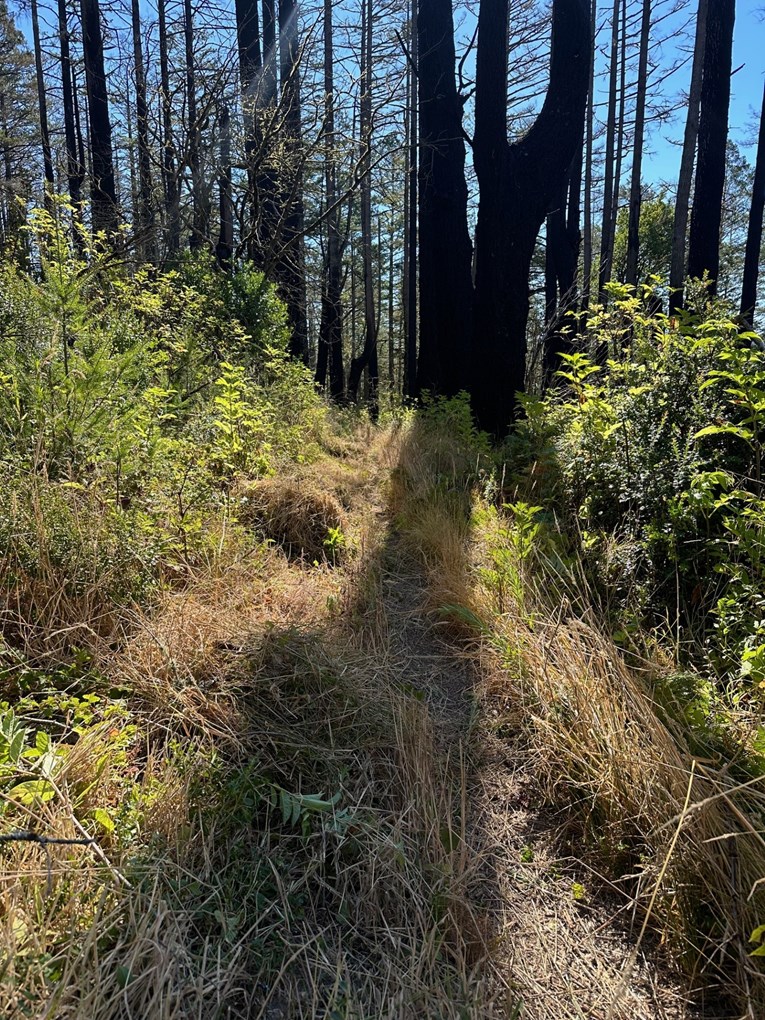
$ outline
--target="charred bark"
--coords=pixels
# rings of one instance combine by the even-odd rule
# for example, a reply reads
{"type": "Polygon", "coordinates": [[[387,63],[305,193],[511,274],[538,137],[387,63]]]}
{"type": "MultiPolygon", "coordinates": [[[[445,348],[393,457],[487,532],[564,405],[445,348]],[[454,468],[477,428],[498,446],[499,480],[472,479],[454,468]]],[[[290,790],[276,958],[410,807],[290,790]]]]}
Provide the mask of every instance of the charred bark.
{"type": "Polygon", "coordinates": [[[472,249],[468,228],[467,211],[468,195],[465,174],[465,147],[462,122],[463,105],[455,80],[455,50],[451,0],[420,0],[417,15],[420,150],[419,185],[419,355],[416,388],[450,396],[466,388],[466,371],[472,351],[473,312],[472,249]]]}
{"type": "Polygon", "coordinates": [[[104,63],[103,40],[100,19],[100,9],[98,0],[82,0],[81,4],[86,88],[90,134],[92,223],[94,232],[104,231],[109,235],[117,231],[118,215],[111,129],[104,63]]]}
{"type": "Polygon", "coordinates": [[[511,145],[507,139],[506,116],[507,0],[483,0],[479,16],[474,161],[481,192],[476,233],[475,349],[472,391],[474,411],[480,427],[498,436],[505,434],[516,411],[515,393],[524,389],[526,365],[526,331],[529,308],[529,273],[537,234],[546,214],[567,177],[583,131],[591,52],[590,11],[586,0],[554,0],[549,88],[541,112],[525,136],[511,145]]]}
{"type": "Polygon", "coordinates": [[[715,294],[719,269],[720,234],[725,176],[732,61],[732,44],[735,15],[735,0],[714,0],[708,10],[698,138],[698,159],[689,237],[688,274],[690,278],[701,278],[707,272],[710,279],[710,293],[715,294]]]}
{"type": "Polygon", "coordinates": [[[742,286],[741,307],[741,315],[752,326],[757,295],[757,286],[762,242],[763,220],[763,213],[765,206],[765,89],[764,91],[760,121],[757,152],[751,204],[748,225],[742,286]]]}
{"type": "Polygon", "coordinates": [[[686,247],[690,200],[699,124],[700,102],[705,47],[708,0],[699,0],[697,14],[693,60],[684,138],[675,204],[670,274],[670,291],[669,306],[671,312],[682,307],[686,260],[686,247]]]}
{"type": "Polygon", "coordinates": [[[324,0],[323,17],[324,44],[325,140],[325,190],[327,210],[326,225],[327,234],[322,276],[321,312],[316,377],[316,381],[322,388],[326,388],[333,399],[341,400],[344,394],[344,374],[342,340],[342,245],[338,196],[336,159],[334,65],[332,0],[324,0]]]}

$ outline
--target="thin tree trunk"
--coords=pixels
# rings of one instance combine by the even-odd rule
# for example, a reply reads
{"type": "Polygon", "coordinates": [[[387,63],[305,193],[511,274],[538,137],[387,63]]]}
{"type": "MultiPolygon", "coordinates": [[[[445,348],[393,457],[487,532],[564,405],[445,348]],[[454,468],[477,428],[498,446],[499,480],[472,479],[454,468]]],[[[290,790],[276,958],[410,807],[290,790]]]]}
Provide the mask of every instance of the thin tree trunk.
{"type": "MultiPolygon", "coordinates": [[[[88,176],[89,168],[89,151],[85,145],[80,108],[80,87],[78,84],[77,76],[74,71],[74,66],[72,66],[72,95],[74,114],[76,141],[78,158],[83,176],[83,181],[88,176]]],[[[86,108],[87,106],[87,96],[86,98],[86,108]]]]}
{"type": "Polygon", "coordinates": [[[221,103],[218,117],[220,137],[219,209],[219,235],[216,247],[216,257],[219,266],[226,271],[231,270],[234,248],[231,153],[230,134],[230,115],[226,103],[221,103]]]}
{"type": "Polygon", "coordinates": [[[155,261],[154,212],[152,198],[151,157],[149,139],[148,108],[142,46],[139,0],[131,0],[131,13],[136,95],[136,110],[138,153],[138,188],[139,192],[138,217],[139,247],[143,261],[155,261]]]}
{"type": "Polygon", "coordinates": [[[372,122],[372,0],[363,0],[362,11],[362,25],[360,117],[360,128],[362,151],[360,163],[361,184],[360,198],[364,313],[364,346],[359,356],[352,361],[349,374],[348,391],[353,400],[357,399],[362,372],[366,369],[369,388],[368,395],[372,416],[376,415],[378,408],[378,377],[377,342],[374,285],[372,265],[372,211],[371,204],[372,122]]]}
{"type": "Polygon", "coordinates": [[[180,250],[180,225],[179,188],[172,131],[172,102],[170,94],[170,86],[166,13],[166,0],[158,0],[159,45],[163,140],[162,151],[162,171],[167,223],[167,249],[171,256],[180,250]]]}
{"type": "Polygon", "coordinates": [[[392,206],[390,213],[388,245],[388,321],[387,325],[388,339],[388,365],[389,387],[392,398],[396,391],[394,336],[394,247],[395,241],[394,218],[394,210],[392,206]]]}
{"type": "Polygon", "coordinates": [[[643,0],[636,103],[634,143],[630,193],[626,272],[625,278],[627,283],[636,286],[638,281],[638,267],[640,240],[639,230],[642,200],[642,165],[647,85],[648,55],[651,18],[651,0],[643,0]]]}
{"type": "Polygon", "coordinates": [[[250,222],[245,225],[246,246],[249,257],[257,255],[262,259],[262,253],[258,252],[256,241],[258,226],[259,206],[256,168],[255,164],[262,156],[262,137],[259,129],[260,113],[258,106],[258,93],[262,68],[258,0],[235,0],[235,4],[244,129],[244,143],[248,177],[249,198],[248,209],[250,222]]]}
{"type": "Polygon", "coordinates": [[[55,179],[50,141],[47,111],[46,90],[42,60],[42,49],[40,33],[37,0],[31,0],[31,15],[35,61],[38,103],[45,188],[45,202],[48,206],[55,189],[55,179]]]}
{"type": "Polygon", "coordinates": [[[93,232],[105,231],[108,235],[115,233],[118,225],[118,205],[117,201],[111,124],[109,115],[100,14],[99,0],[81,0],[84,57],[90,136],[91,174],[91,203],[93,232]]]}
{"type": "Polygon", "coordinates": [[[693,60],[686,121],[675,205],[671,256],[669,308],[673,311],[682,307],[686,260],[686,246],[691,190],[698,134],[708,6],[709,0],[699,0],[698,5],[693,60]]]}
{"type": "Polygon", "coordinates": [[[735,0],[714,0],[708,11],[698,139],[698,159],[689,237],[688,276],[701,279],[705,273],[709,274],[711,295],[716,293],[719,270],[720,235],[725,177],[732,60],[732,45],[735,14],[735,0]]]}
{"type": "MultiPolygon", "coordinates": [[[[129,100],[126,104],[126,123],[127,143],[126,147],[130,185],[131,209],[131,219],[134,234],[138,234],[139,224],[139,204],[138,185],[133,128],[133,109],[129,100]]],[[[118,167],[115,167],[115,175],[119,180],[118,167]]]]}
{"type": "Polygon", "coordinates": [[[590,0],[590,20],[591,46],[585,136],[584,175],[584,225],[583,230],[582,309],[589,307],[592,282],[593,264],[593,244],[592,231],[593,215],[592,202],[593,180],[594,116],[594,50],[596,30],[597,0],[590,0]]]}
{"type": "Polygon", "coordinates": [[[421,0],[417,18],[419,102],[421,154],[419,173],[419,264],[420,312],[418,388],[452,396],[466,388],[466,370],[471,358],[473,318],[472,250],[467,219],[468,196],[465,175],[465,148],[462,121],[462,104],[455,81],[455,50],[451,0],[421,0]]]}
{"type": "Polygon", "coordinates": [[[343,399],[345,382],[342,343],[342,247],[340,233],[340,210],[338,199],[336,156],[334,64],[332,0],[324,0],[323,17],[324,44],[325,142],[325,175],[327,247],[323,269],[321,313],[316,381],[324,387],[328,375],[330,396],[337,401],[343,399]]]}
{"type": "Polygon", "coordinates": [[[619,63],[620,11],[621,0],[614,0],[612,23],[607,124],[606,129],[603,208],[601,222],[601,241],[599,271],[599,296],[601,301],[605,300],[605,284],[610,280],[612,267],[613,251],[613,238],[614,170],[617,117],[617,90],[619,63]]]}
{"type": "Polygon", "coordinates": [[[351,295],[351,359],[352,363],[356,359],[358,349],[357,326],[357,304],[356,271],[356,246],[354,234],[350,234],[350,273],[351,295]]]}
{"type": "Polygon", "coordinates": [[[200,150],[201,142],[196,103],[196,73],[193,30],[193,16],[191,0],[184,0],[184,33],[186,68],[186,80],[188,128],[188,164],[191,172],[192,194],[192,227],[189,243],[191,249],[200,249],[205,242],[207,234],[206,226],[205,201],[201,171],[201,157],[200,150]]]}
{"type": "Polygon", "coordinates": [[[304,228],[302,144],[300,84],[300,53],[298,29],[298,14],[295,0],[280,0],[279,15],[280,70],[286,157],[287,164],[282,171],[282,181],[286,183],[281,204],[282,211],[281,250],[277,274],[287,305],[292,333],[290,345],[290,353],[307,364],[308,360],[304,228]]]}
{"type": "Polygon", "coordinates": [[[762,242],[763,220],[763,213],[765,206],[765,88],[760,119],[759,134],[751,203],[748,224],[742,287],[741,306],[741,315],[752,326],[757,295],[757,286],[762,242]]]}
{"type": "Polygon", "coordinates": [[[85,175],[85,169],[79,158],[77,139],[70,40],[66,0],[58,0],[58,22],[60,46],[65,143],[67,156],[67,171],[69,194],[77,219],[81,219],[82,185],[85,175]]]}
{"type": "Polygon", "coordinates": [[[613,249],[615,242],[616,229],[621,191],[621,184],[625,142],[626,95],[627,87],[627,0],[622,0],[621,19],[619,90],[619,105],[617,119],[615,154],[614,181],[612,195],[610,235],[611,241],[611,266],[613,270],[613,249]]]}

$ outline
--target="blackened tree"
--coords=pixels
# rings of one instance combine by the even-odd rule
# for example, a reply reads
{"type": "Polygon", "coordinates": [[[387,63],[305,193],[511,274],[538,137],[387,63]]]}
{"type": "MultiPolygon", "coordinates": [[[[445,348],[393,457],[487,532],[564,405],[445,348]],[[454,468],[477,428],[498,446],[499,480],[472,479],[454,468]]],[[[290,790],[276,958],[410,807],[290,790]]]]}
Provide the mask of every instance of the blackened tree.
{"type": "Polygon", "coordinates": [[[504,435],[516,411],[515,393],[524,389],[526,366],[526,332],[529,310],[529,275],[536,238],[546,214],[569,173],[583,133],[591,54],[590,9],[586,0],[558,0],[554,2],[549,84],[542,109],[526,135],[510,145],[507,134],[507,40],[508,0],[483,0],[479,16],[475,112],[474,161],[480,188],[480,197],[476,235],[475,325],[472,387],[473,406],[479,425],[495,435],[504,435]]]}

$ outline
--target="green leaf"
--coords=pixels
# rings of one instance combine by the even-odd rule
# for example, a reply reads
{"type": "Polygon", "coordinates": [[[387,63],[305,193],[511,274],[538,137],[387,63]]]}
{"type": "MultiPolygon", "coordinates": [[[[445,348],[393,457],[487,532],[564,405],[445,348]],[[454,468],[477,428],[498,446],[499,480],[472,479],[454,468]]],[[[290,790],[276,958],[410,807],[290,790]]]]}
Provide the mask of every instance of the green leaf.
{"type": "Polygon", "coordinates": [[[13,798],[26,805],[31,805],[37,802],[45,803],[53,799],[55,795],[55,790],[51,783],[43,779],[38,780],[32,780],[23,782],[14,786],[10,792],[13,798]]]}
{"type": "Polygon", "coordinates": [[[96,808],[92,813],[94,820],[106,831],[110,833],[114,832],[115,828],[115,822],[107,811],[102,808],[96,808]]]}
{"type": "Polygon", "coordinates": [[[753,440],[754,436],[751,430],[731,425],[726,425],[722,426],[708,426],[700,430],[694,434],[693,438],[697,439],[706,436],[728,434],[744,439],[749,442],[753,440]]]}
{"type": "Polygon", "coordinates": [[[115,977],[116,981],[119,987],[124,989],[133,980],[133,976],[129,967],[125,965],[121,965],[116,968],[115,977]]]}
{"type": "Polygon", "coordinates": [[[23,749],[26,733],[25,729],[18,729],[13,735],[9,743],[8,758],[12,763],[18,762],[23,749]]]}

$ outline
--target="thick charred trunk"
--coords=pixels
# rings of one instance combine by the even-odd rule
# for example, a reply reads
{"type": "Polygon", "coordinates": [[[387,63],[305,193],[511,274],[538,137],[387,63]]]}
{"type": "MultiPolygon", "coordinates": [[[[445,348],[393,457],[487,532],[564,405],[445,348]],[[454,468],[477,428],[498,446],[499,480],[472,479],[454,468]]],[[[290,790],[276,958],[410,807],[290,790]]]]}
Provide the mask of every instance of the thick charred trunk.
{"type": "Polygon", "coordinates": [[[732,60],[732,44],[735,15],[735,0],[714,0],[708,10],[698,138],[698,158],[689,239],[688,275],[692,278],[701,278],[707,272],[711,281],[709,293],[715,293],[719,271],[720,234],[725,177],[732,60]]]}
{"type": "Polygon", "coordinates": [[[467,211],[468,196],[465,176],[465,148],[462,124],[462,102],[456,88],[454,35],[451,0],[420,0],[417,16],[420,152],[419,183],[419,282],[420,316],[417,388],[451,396],[466,388],[466,370],[471,356],[473,320],[472,249],[468,228],[467,211]]]}
{"type": "Polygon", "coordinates": [[[582,160],[581,144],[574,160],[569,180],[562,185],[559,196],[547,218],[546,259],[550,275],[547,323],[544,346],[543,367],[543,381],[547,386],[561,366],[560,353],[569,354],[573,352],[573,324],[569,314],[577,305],[577,274],[581,237],[579,218],[579,191],[581,184],[582,160]],[[565,203],[568,195],[568,209],[565,203]]]}
{"type": "Polygon", "coordinates": [[[568,174],[582,136],[590,66],[590,10],[585,0],[556,0],[553,9],[553,28],[549,86],[541,112],[525,136],[510,146],[506,131],[507,0],[483,0],[479,17],[474,160],[481,191],[476,233],[475,350],[472,390],[474,410],[480,427],[499,437],[507,431],[516,411],[515,393],[524,389],[526,364],[526,331],[529,309],[529,273],[538,230],[568,174]]]}
{"type": "Polygon", "coordinates": [[[418,45],[417,40],[418,0],[409,0],[411,60],[407,68],[407,106],[405,114],[407,142],[407,168],[405,184],[405,201],[406,231],[404,257],[404,277],[403,281],[405,356],[403,392],[406,397],[414,397],[417,392],[417,323],[418,301],[417,284],[418,208],[418,166],[419,162],[417,85],[418,45]]]}

